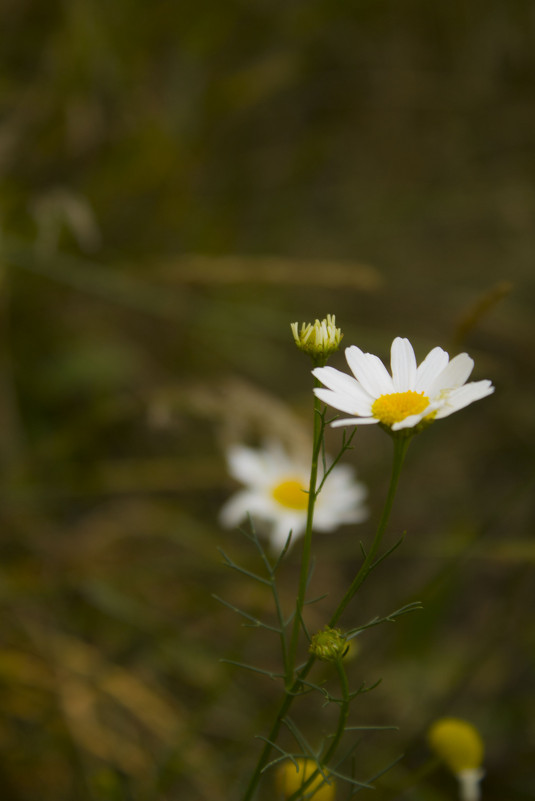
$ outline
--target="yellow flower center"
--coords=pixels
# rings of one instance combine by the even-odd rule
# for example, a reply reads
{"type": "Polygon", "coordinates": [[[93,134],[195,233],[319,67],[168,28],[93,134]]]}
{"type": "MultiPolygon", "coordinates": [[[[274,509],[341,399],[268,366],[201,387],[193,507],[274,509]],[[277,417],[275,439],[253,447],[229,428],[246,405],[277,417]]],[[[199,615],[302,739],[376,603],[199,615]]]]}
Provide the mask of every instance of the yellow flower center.
{"type": "MultiPolygon", "coordinates": [[[[297,763],[297,769],[294,762],[285,762],[277,769],[276,780],[277,789],[287,798],[293,795],[302,788],[303,783],[319,768],[313,759],[298,758],[295,762],[297,763]]],[[[324,767],[311,782],[299,797],[311,798],[311,801],[334,801],[335,795],[335,780],[324,767]]]]}
{"type": "Polygon", "coordinates": [[[403,420],[409,416],[421,413],[430,403],[429,399],[423,392],[419,393],[411,390],[407,391],[382,395],[376,399],[372,406],[372,414],[384,424],[390,426],[403,420]]]}
{"type": "Polygon", "coordinates": [[[454,718],[443,718],[434,722],[428,734],[430,745],[437,755],[443,760],[453,773],[458,774],[464,771],[478,769],[482,764],[484,752],[484,745],[480,734],[474,726],[465,720],[454,718]]]}
{"type": "Polygon", "coordinates": [[[308,492],[304,485],[298,480],[294,479],[290,479],[277,484],[272,490],[272,496],[276,502],[285,507],[296,510],[306,510],[308,503],[308,492]]]}

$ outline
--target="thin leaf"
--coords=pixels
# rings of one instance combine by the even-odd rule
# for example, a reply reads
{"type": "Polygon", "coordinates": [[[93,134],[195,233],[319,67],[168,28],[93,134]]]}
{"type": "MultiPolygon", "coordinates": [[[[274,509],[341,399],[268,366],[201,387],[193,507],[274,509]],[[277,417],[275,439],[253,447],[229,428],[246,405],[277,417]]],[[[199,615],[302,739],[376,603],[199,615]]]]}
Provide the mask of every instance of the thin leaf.
{"type": "MultiPolygon", "coordinates": [[[[380,771],[375,774],[370,778],[369,782],[374,782],[379,778],[386,773],[403,759],[404,755],[400,755],[400,756],[387,766],[380,771]]],[[[359,791],[357,790],[356,792],[351,794],[350,799],[359,791]]],[[[373,789],[373,785],[365,785],[373,789]]]]}
{"type": "Polygon", "coordinates": [[[327,698],[331,698],[330,693],[326,689],[315,683],[304,680],[301,680],[301,684],[305,686],[311,688],[305,692],[298,692],[293,694],[298,695],[302,695],[306,694],[310,691],[316,691],[318,692],[327,698]]]}
{"type": "Polygon", "coordinates": [[[311,605],[320,601],[324,599],[329,596],[327,595],[330,593],[325,593],[321,595],[308,600],[305,600],[304,605],[311,605]]]}
{"type": "Polygon", "coordinates": [[[289,534],[284,546],[275,563],[271,571],[272,576],[275,574],[283,560],[290,546],[292,540],[293,532],[294,531],[290,530],[289,534]]]}
{"type": "Polygon", "coordinates": [[[296,725],[290,718],[286,717],[282,719],[282,723],[287,727],[294,737],[296,741],[301,748],[305,756],[309,757],[319,764],[313,750],[306,740],[304,736],[296,725]]]}
{"type": "Polygon", "coordinates": [[[404,533],[403,536],[390,548],[386,552],[380,556],[370,565],[369,572],[370,572],[374,569],[387,558],[396,550],[398,549],[403,542],[405,537],[404,533]]]}
{"type": "Polygon", "coordinates": [[[288,752],[273,741],[261,735],[256,735],[256,739],[259,739],[267,743],[282,755],[270,761],[262,768],[261,773],[263,773],[276,764],[281,762],[286,759],[289,759],[298,770],[298,764],[296,758],[292,754],[288,752]]]}
{"type": "Polygon", "coordinates": [[[349,726],[345,728],[345,732],[358,731],[399,731],[399,727],[392,725],[393,726],[381,725],[364,725],[360,726],[349,726]]]}
{"type": "Polygon", "coordinates": [[[213,597],[225,606],[240,615],[251,621],[252,627],[263,628],[278,634],[282,633],[282,629],[267,624],[244,611],[218,596],[212,593],[212,597],[213,597]]]}
{"type": "Polygon", "coordinates": [[[274,680],[284,678],[284,674],[276,673],[269,671],[250,665],[229,659],[225,658],[222,658],[218,661],[258,673],[269,677],[274,680]]]}
{"type": "Polygon", "coordinates": [[[353,638],[363,631],[370,628],[381,624],[385,622],[396,622],[397,618],[410,612],[419,610],[423,608],[421,602],[417,601],[408,604],[383,617],[377,617],[357,628],[350,630],[346,635],[347,640],[353,638]]]}
{"type": "Polygon", "coordinates": [[[373,785],[366,782],[361,782],[347,775],[342,773],[331,767],[329,767],[329,773],[335,776],[335,777],[361,789],[374,789],[373,785]]]}
{"type": "Polygon", "coordinates": [[[219,551],[223,557],[225,565],[248,577],[265,585],[271,586],[271,582],[268,580],[238,565],[234,562],[228,556],[223,550],[219,548],[219,551]]]}

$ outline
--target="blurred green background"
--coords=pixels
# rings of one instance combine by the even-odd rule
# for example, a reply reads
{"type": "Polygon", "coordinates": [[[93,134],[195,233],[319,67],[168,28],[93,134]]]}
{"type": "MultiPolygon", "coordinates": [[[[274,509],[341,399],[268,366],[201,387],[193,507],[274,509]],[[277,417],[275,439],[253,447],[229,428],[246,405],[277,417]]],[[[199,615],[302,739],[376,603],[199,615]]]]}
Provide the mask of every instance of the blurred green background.
{"type": "MultiPolygon", "coordinates": [[[[349,343],[386,357],[394,335],[409,336],[420,360],[432,346],[467,350],[476,360],[474,379],[491,378],[497,393],[425,432],[412,444],[390,527],[390,542],[406,530],[405,543],[372,578],[343,621],[350,627],[419,599],[425,609],[366,635],[350,668],[352,685],[384,681],[355,705],[352,722],[399,726],[399,731],[364,736],[356,753],[355,776],[363,780],[405,752],[405,759],[361,798],[445,801],[458,797],[454,780],[440,767],[415,784],[414,774],[427,764],[426,727],[438,715],[453,714],[473,720],[487,741],[485,801],[526,801],[535,797],[534,590],[535,543],[533,539],[535,212],[535,6],[531,0],[480,3],[295,0],[203,1],[4,0],[0,8],[1,48],[0,207],[0,443],[1,489],[0,782],[2,801],[176,801],[225,801],[239,797],[240,782],[253,765],[279,689],[270,679],[242,673],[218,661],[225,656],[277,669],[277,643],[240,626],[240,620],[210,596],[213,591],[260,614],[269,614],[269,597],[222,566],[218,546],[252,567],[255,555],[239,534],[219,529],[218,508],[234,489],[223,462],[226,443],[278,435],[289,445],[308,436],[311,403],[309,363],[292,345],[289,324],[335,313],[349,343]]],[[[336,597],[359,563],[359,538],[369,539],[387,487],[391,443],[378,430],[363,430],[348,458],[370,487],[371,523],[318,539],[315,585],[336,597]]],[[[295,713],[315,744],[330,713],[312,700],[295,713]]],[[[283,594],[289,604],[299,563],[296,548],[285,566],[283,594]]],[[[324,624],[330,599],[311,609],[311,626],[324,624]]],[[[269,776],[260,798],[274,798],[269,776]]],[[[330,431],[331,451],[341,440],[330,431]]]]}

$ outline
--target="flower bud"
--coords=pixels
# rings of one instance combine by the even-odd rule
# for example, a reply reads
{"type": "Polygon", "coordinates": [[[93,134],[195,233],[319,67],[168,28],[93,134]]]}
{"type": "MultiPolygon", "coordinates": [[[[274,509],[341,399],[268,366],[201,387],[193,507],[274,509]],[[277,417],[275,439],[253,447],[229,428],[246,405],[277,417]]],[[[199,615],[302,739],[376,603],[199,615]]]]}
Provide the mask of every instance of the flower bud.
{"type": "Polygon", "coordinates": [[[341,340],[343,336],[341,329],[336,327],[335,315],[327,315],[326,319],[320,320],[316,319],[314,323],[302,323],[300,331],[298,322],[290,324],[296,346],[301,350],[309,354],[317,365],[323,365],[327,360],[328,356],[339,348],[341,340]]]}
{"type": "Polygon", "coordinates": [[[313,635],[309,648],[310,653],[323,661],[334,662],[343,658],[348,651],[349,645],[345,636],[340,630],[326,626],[321,630],[313,635]]]}

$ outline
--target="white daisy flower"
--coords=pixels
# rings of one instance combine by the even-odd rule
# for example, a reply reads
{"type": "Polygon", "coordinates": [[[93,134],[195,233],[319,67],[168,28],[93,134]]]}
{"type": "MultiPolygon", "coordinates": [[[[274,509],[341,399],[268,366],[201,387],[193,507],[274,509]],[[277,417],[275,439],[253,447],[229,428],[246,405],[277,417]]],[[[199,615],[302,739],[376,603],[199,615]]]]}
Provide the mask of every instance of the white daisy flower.
{"type": "MultiPolygon", "coordinates": [[[[304,532],[306,526],[310,465],[292,460],[277,443],[270,443],[260,450],[238,445],[228,448],[227,459],[230,474],[245,486],[223,505],[220,515],[221,523],[227,527],[238,526],[249,514],[254,521],[259,520],[269,524],[268,535],[274,550],[281,550],[292,530],[293,541],[304,532]]],[[[343,524],[360,522],[368,516],[364,503],[367,492],[363,484],[355,480],[353,468],[347,465],[336,465],[328,476],[316,500],[314,515],[314,530],[328,532],[343,524]]],[[[318,471],[318,485],[322,479],[321,465],[318,471]]]]}
{"type": "Polygon", "coordinates": [[[391,355],[391,375],[377,356],[361,351],[356,345],[345,349],[346,359],[354,377],[328,366],[314,369],[313,374],[326,388],[315,389],[315,394],[325,403],[353,417],[334,421],[333,426],[380,423],[396,431],[416,426],[421,422],[445,417],[474,402],[492,393],[494,388],[489,380],[466,383],[475,363],[466,353],[459,354],[450,361],[448,353],[438,347],[431,350],[418,367],[414,351],[408,339],[398,337],[392,342],[391,355]]]}

